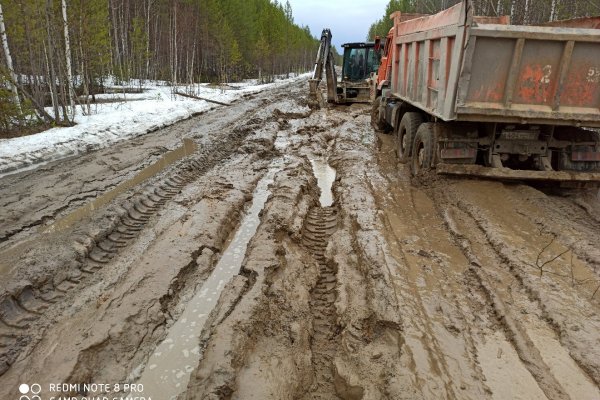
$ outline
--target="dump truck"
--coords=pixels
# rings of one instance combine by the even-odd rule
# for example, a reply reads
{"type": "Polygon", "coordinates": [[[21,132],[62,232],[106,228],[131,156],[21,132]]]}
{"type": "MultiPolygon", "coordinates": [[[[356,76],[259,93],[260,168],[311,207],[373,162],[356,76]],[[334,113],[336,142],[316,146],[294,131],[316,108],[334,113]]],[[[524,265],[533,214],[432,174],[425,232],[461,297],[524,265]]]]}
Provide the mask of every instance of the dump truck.
{"type": "Polygon", "coordinates": [[[342,45],[344,50],[340,81],[338,81],[335,65],[335,59],[331,44],[332,35],[330,29],[323,29],[312,78],[308,80],[311,99],[320,100],[319,85],[323,78],[323,70],[325,74],[327,89],[327,102],[341,104],[350,103],[371,103],[375,96],[372,90],[373,84],[372,80],[379,67],[380,54],[378,45],[379,39],[374,42],[362,42],[346,43],[342,45]]]}
{"type": "Polygon", "coordinates": [[[394,23],[385,40],[381,62],[374,89],[376,96],[372,112],[372,124],[378,130],[389,130],[396,136],[397,156],[401,162],[409,162],[413,175],[432,169],[441,174],[480,176],[511,180],[562,181],[566,186],[590,183],[596,187],[600,179],[600,41],[599,17],[551,23],[547,26],[510,26],[508,17],[473,17],[471,2],[464,1],[435,15],[406,19],[399,13],[393,14],[394,23]]]}

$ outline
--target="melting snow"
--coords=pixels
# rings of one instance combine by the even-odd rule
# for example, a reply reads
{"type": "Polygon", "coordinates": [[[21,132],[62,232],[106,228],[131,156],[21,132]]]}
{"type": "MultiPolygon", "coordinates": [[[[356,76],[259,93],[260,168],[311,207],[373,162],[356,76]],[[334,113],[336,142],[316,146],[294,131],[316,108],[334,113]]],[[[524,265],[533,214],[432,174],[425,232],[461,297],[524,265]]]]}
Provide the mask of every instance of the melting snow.
{"type": "MultiPolygon", "coordinates": [[[[12,173],[34,168],[42,164],[106,147],[117,142],[139,136],[190,117],[194,114],[221,106],[216,104],[172,94],[173,87],[158,83],[144,86],[145,92],[137,94],[124,94],[120,93],[96,95],[97,99],[124,100],[115,102],[91,105],[92,115],[83,115],[81,108],[77,106],[75,120],[77,126],[54,128],[33,135],[9,139],[0,139],[0,177],[12,173]]],[[[195,86],[195,93],[199,96],[225,103],[229,103],[247,94],[252,94],[284,85],[292,81],[304,78],[306,74],[292,78],[281,80],[268,84],[260,85],[254,80],[229,85],[233,90],[224,90],[201,84],[195,86]]],[[[178,91],[185,91],[183,86],[178,91]]]]}

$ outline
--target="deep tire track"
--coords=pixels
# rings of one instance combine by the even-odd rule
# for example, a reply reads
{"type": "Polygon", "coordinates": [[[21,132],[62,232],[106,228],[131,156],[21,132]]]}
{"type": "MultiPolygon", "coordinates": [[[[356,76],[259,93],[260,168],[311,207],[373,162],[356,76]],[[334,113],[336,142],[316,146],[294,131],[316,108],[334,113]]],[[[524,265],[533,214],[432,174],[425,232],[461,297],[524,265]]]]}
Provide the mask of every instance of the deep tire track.
{"type": "Polygon", "coordinates": [[[123,209],[122,213],[102,235],[95,237],[85,235],[77,238],[73,245],[78,255],[79,267],[71,269],[64,280],[39,287],[29,285],[14,292],[4,295],[0,302],[0,327],[6,326],[0,330],[0,377],[14,363],[25,346],[31,342],[29,331],[42,331],[47,325],[43,312],[75,289],[88,277],[100,270],[137,237],[151,219],[165,203],[181,192],[184,187],[208,171],[212,167],[235,153],[250,131],[249,127],[239,125],[227,139],[203,149],[201,153],[180,163],[174,171],[131,198],[123,209]]]}
{"type": "MultiPolygon", "coordinates": [[[[497,320],[504,328],[507,339],[512,344],[524,365],[534,378],[546,396],[550,399],[563,399],[567,400],[570,398],[556,379],[542,358],[541,354],[532,342],[521,323],[515,318],[513,313],[495,290],[485,269],[493,267],[489,265],[483,265],[473,250],[469,239],[462,234],[457,227],[452,217],[448,212],[444,212],[443,216],[448,230],[458,246],[463,252],[470,263],[469,272],[475,279],[479,288],[483,292],[488,306],[497,320]]],[[[504,265],[503,261],[496,259],[493,265],[504,265]]],[[[481,234],[485,235],[481,228],[472,226],[473,230],[478,230],[481,234]]],[[[491,256],[496,256],[494,251],[491,256]]]]}
{"type": "Polygon", "coordinates": [[[514,290],[509,286],[502,289],[493,284],[490,273],[485,271],[493,265],[502,266],[503,269],[496,268],[491,271],[496,274],[500,274],[502,282],[516,282],[518,289],[536,309],[547,328],[555,334],[562,346],[566,348],[570,356],[586,377],[597,384],[597,368],[585,352],[576,351],[578,342],[573,332],[563,328],[564,322],[557,309],[543,294],[545,290],[551,291],[550,286],[544,289],[532,284],[527,269],[532,267],[518,260],[507,251],[494,233],[487,220],[483,219],[476,207],[472,207],[461,200],[452,201],[447,194],[439,194],[438,199],[446,199],[437,203],[438,211],[443,217],[447,228],[460,248],[471,263],[470,270],[487,300],[488,305],[506,331],[506,336],[529,371],[549,398],[568,398],[562,385],[556,382],[556,378],[541,357],[537,348],[532,342],[518,316],[520,311],[514,308],[512,294],[514,290]],[[485,250],[485,256],[476,251],[471,240],[477,240],[485,250]],[[451,204],[450,209],[454,208],[456,216],[451,215],[447,202],[451,204]],[[509,298],[503,298],[501,290],[508,291],[509,298]],[[479,260],[488,258],[487,264],[479,260]],[[454,218],[459,219],[459,224],[455,223],[454,218]]]}
{"type": "Polygon", "coordinates": [[[334,382],[333,361],[339,341],[339,330],[337,326],[335,306],[337,278],[335,266],[328,262],[325,256],[328,240],[334,231],[337,223],[337,209],[330,207],[325,208],[314,208],[309,211],[306,219],[302,237],[303,243],[311,252],[319,266],[319,276],[316,286],[312,289],[310,303],[313,320],[313,335],[311,339],[312,363],[314,371],[314,379],[313,384],[305,398],[312,399],[327,399],[336,398],[334,382]]]}

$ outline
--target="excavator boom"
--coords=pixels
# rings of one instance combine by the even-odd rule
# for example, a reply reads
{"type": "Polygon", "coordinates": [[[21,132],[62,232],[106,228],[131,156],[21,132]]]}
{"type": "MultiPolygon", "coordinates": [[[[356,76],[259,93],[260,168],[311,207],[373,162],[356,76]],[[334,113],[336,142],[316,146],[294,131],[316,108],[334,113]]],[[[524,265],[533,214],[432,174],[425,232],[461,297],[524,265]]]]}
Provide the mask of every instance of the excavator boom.
{"type": "Polygon", "coordinates": [[[335,71],[334,56],[332,53],[331,44],[332,35],[330,29],[324,29],[322,32],[320,44],[317,54],[312,78],[309,81],[310,97],[318,101],[319,97],[318,86],[322,80],[323,70],[325,71],[327,87],[327,102],[335,102],[337,99],[337,76],[335,71]]]}

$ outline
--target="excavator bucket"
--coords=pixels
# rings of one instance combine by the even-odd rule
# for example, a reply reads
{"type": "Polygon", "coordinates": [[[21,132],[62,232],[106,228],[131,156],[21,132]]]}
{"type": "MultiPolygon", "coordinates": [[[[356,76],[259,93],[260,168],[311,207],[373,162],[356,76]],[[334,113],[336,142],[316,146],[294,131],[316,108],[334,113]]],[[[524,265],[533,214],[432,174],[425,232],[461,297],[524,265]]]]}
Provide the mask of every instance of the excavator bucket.
{"type": "Polygon", "coordinates": [[[311,99],[319,101],[318,87],[321,80],[315,79],[309,79],[309,95],[311,99]]]}

